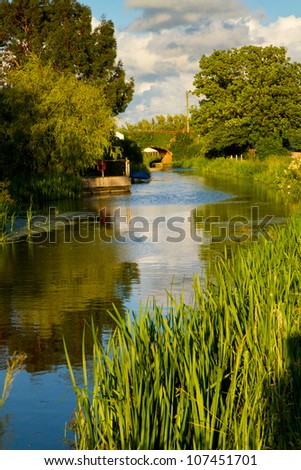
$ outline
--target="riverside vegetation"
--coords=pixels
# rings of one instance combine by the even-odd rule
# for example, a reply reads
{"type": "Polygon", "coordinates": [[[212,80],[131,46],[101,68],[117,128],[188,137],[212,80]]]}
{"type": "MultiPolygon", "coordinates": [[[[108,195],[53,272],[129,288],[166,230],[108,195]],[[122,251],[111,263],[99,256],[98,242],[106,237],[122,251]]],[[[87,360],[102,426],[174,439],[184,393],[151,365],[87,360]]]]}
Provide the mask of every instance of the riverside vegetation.
{"type": "MultiPolygon", "coordinates": [[[[23,370],[24,366],[24,362],[26,358],[26,353],[21,353],[15,352],[7,361],[7,369],[5,378],[3,386],[2,394],[0,397],[0,408],[3,406],[10,392],[13,382],[18,374],[23,370]]],[[[1,425],[1,420],[0,423],[1,425]]]]}
{"type": "Polygon", "coordinates": [[[259,183],[263,183],[275,189],[286,198],[292,200],[300,200],[301,194],[301,158],[292,159],[290,155],[284,156],[270,156],[261,160],[249,159],[245,159],[225,158],[222,157],[214,159],[201,158],[183,159],[174,162],[173,166],[179,168],[179,167],[188,168],[199,168],[203,174],[207,174],[230,177],[250,178],[259,183]]]}
{"type": "Polygon", "coordinates": [[[167,311],[156,305],[148,306],[133,318],[130,313],[125,321],[116,310],[112,314],[117,326],[106,347],[102,345],[94,324],[84,334],[82,348],[83,383],[77,383],[68,355],[68,345],[64,345],[76,397],[77,405],[71,425],[74,435],[74,447],[78,449],[301,449],[301,405],[299,392],[301,385],[301,299],[300,295],[301,219],[297,218],[290,221],[286,227],[271,228],[271,241],[262,237],[260,242],[247,247],[240,247],[235,254],[219,258],[202,282],[198,277],[194,282],[194,303],[190,305],[169,298],[167,311]],[[94,342],[92,360],[88,359],[85,340],[87,334],[92,334],[94,342]]]}

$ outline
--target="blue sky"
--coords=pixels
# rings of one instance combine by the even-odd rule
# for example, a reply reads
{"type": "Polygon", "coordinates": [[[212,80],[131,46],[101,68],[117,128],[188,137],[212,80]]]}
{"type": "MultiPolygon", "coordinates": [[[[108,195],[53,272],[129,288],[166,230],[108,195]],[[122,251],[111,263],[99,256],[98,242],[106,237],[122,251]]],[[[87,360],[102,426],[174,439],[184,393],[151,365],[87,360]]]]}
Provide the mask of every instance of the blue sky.
{"type": "Polygon", "coordinates": [[[125,0],[84,0],[80,2],[90,7],[92,11],[93,16],[98,20],[104,13],[108,19],[112,19],[116,27],[121,28],[128,26],[132,20],[136,17],[140,10],[134,10],[126,8],[125,4],[125,0]]]}
{"type": "Polygon", "coordinates": [[[266,14],[267,20],[274,21],[280,16],[284,16],[285,17],[293,15],[297,16],[301,16],[301,4],[300,0],[244,0],[245,5],[250,9],[250,12],[261,10],[266,14]]]}
{"type": "MultiPolygon", "coordinates": [[[[95,18],[99,19],[102,14],[106,14],[108,19],[112,19],[117,28],[118,27],[122,28],[128,26],[133,19],[138,16],[142,9],[131,9],[126,7],[126,0],[83,0],[82,3],[90,7],[95,18]]],[[[262,12],[266,15],[266,21],[274,21],[280,16],[291,16],[289,15],[301,16],[301,0],[244,0],[243,2],[247,7],[251,13],[262,12]]],[[[162,4],[164,4],[164,0],[162,0],[162,4]]],[[[228,0],[224,0],[225,3],[228,0]]]]}
{"type": "MultiPolygon", "coordinates": [[[[262,46],[271,45],[286,46],[290,59],[301,62],[301,0],[84,0],[80,2],[89,6],[96,21],[104,14],[114,22],[118,47],[118,56],[123,62],[127,75],[135,78],[135,95],[126,112],[120,118],[121,124],[128,122],[136,122],[144,118],[148,119],[159,114],[185,113],[185,100],[186,90],[193,90],[193,79],[198,70],[198,62],[203,54],[211,54],[214,49],[228,49],[250,44],[262,46]]],[[[194,105],[192,95],[189,103],[194,105]]]]}

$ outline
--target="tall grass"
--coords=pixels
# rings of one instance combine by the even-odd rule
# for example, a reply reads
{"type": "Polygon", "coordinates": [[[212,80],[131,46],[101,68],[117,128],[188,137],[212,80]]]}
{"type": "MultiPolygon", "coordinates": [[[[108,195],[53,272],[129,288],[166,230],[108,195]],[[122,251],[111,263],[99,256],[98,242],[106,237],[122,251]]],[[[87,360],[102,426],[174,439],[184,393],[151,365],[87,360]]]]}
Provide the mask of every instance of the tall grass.
{"type": "Polygon", "coordinates": [[[190,168],[199,168],[203,174],[207,174],[232,177],[250,178],[257,182],[263,183],[275,188],[288,197],[294,197],[299,199],[301,195],[301,174],[298,168],[294,170],[292,167],[292,157],[283,155],[284,156],[271,156],[261,160],[249,159],[242,160],[233,158],[220,158],[210,159],[203,157],[191,159],[185,159],[173,162],[173,167],[190,168]]]}
{"type": "Polygon", "coordinates": [[[83,183],[80,177],[75,175],[63,174],[48,174],[44,176],[27,178],[21,177],[15,177],[11,184],[11,189],[14,199],[19,202],[32,203],[30,202],[39,203],[43,203],[49,201],[65,199],[75,199],[81,196],[83,187],[83,183]]]}
{"type": "Polygon", "coordinates": [[[295,219],[286,228],[276,229],[272,234],[274,241],[263,240],[248,248],[240,249],[231,257],[226,255],[210,270],[204,284],[198,277],[194,282],[194,302],[190,305],[170,299],[168,313],[158,306],[142,309],[134,318],[128,315],[125,321],[117,311],[112,314],[116,323],[116,328],[105,348],[102,344],[95,325],[83,335],[82,356],[83,384],[76,381],[66,346],[66,355],[76,396],[77,405],[72,426],[75,448],[81,449],[300,449],[301,443],[301,304],[300,290],[301,222],[295,219]],[[87,357],[85,338],[91,332],[94,342],[92,361],[87,357]]]}
{"type": "Polygon", "coordinates": [[[3,386],[2,394],[0,397],[0,408],[3,406],[10,392],[13,382],[18,374],[23,370],[24,366],[24,362],[26,358],[26,354],[20,353],[15,352],[12,357],[7,360],[7,369],[3,386]]]}

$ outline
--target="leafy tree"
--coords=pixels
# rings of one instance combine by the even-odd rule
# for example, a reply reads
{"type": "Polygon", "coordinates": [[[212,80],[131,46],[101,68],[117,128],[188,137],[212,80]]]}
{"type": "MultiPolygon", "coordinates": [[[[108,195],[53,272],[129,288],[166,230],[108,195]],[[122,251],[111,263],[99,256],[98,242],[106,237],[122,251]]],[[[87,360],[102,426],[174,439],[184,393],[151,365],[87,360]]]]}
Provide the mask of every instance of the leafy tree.
{"type": "Polygon", "coordinates": [[[127,81],[122,62],[117,59],[117,47],[113,22],[102,17],[100,25],[92,32],[91,9],[74,0],[3,0],[0,4],[0,15],[3,19],[3,27],[0,33],[0,45],[10,52],[11,63],[21,65],[26,62],[32,53],[38,56],[44,64],[50,64],[58,71],[69,71],[76,75],[78,79],[99,85],[104,89],[105,95],[114,115],[123,112],[133,97],[134,84],[133,79],[127,81]]]}
{"type": "Polygon", "coordinates": [[[49,66],[44,66],[38,58],[33,57],[24,66],[10,72],[8,79],[11,86],[4,89],[1,94],[1,105],[0,109],[5,115],[2,120],[1,131],[5,139],[1,148],[0,161],[2,175],[9,177],[19,172],[32,176],[42,174],[46,172],[60,172],[80,174],[102,157],[104,151],[110,144],[111,136],[114,132],[115,122],[107,105],[103,92],[100,88],[77,80],[73,74],[61,74],[55,71],[49,66]]]}
{"type": "Polygon", "coordinates": [[[295,130],[291,130],[287,133],[287,137],[289,144],[293,150],[297,151],[301,151],[301,126],[299,129],[295,130]]]}
{"type": "Polygon", "coordinates": [[[143,119],[136,124],[132,124],[126,123],[126,130],[130,132],[134,132],[147,131],[151,132],[156,131],[158,132],[167,130],[177,132],[181,131],[186,128],[186,116],[182,114],[171,115],[157,115],[149,121],[147,119],[143,119]]]}
{"type": "Polygon", "coordinates": [[[197,139],[189,133],[185,132],[180,132],[176,134],[176,138],[172,140],[170,148],[171,152],[172,152],[174,161],[179,161],[185,159],[190,159],[197,158],[200,153],[200,146],[197,139]]]}
{"type": "Polygon", "coordinates": [[[132,167],[136,164],[137,165],[142,164],[143,160],[143,155],[141,150],[137,144],[137,143],[132,140],[128,138],[124,138],[124,139],[119,141],[119,143],[122,153],[123,158],[127,158],[131,161],[132,167]]]}
{"type": "Polygon", "coordinates": [[[251,147],[256,147],[256,143],[266,138],[270,141],[274,138],[276,142],[287,137],[291,129],[301,129],[301,65],[297,63],[291,63],[284,47],[267,46],[269,47],[245,46],[239,49],[234,48],[230,50],[217,50],[210,56],[202,56],[200,63],[200,72],[195,75],[195,94],[200,98],[199,107],[191,110],[191,120],[192,126],[202,138],[205,149],[208,153],[229,153],[246,150],[251,147]]]}

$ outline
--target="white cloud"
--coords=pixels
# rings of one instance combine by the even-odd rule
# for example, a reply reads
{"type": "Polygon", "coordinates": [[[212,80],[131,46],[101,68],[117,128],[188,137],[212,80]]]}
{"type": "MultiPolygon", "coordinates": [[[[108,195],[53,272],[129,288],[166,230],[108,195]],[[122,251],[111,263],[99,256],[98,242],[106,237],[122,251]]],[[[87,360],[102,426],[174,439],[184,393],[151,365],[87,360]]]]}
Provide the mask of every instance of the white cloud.
{"type": "Polygon", "coordinates": [[[146,92],[148,92],[152,89],[153,85],[150,81],[150,83],[145,82],[141,82],[141,83],[136,84],[136,86],[135,90],[136,94],[142,95],[146,92]]]}
{"type": "Polygon", "coordinates": [[[266,26],[261,25],[257,20],[251,19],[248,24],[249,28],[249,35],[251,43],[259,44],[263,46],[272,44],[276,46],[285,46],[288,50],[288,56],[293,60],[300,61],[301,55],[301,17],[290,16],[288,17],[281,17],[276,21],[266,26]]]}
{"type": "MultiPolygon", "coordinates": [[[[253,16],[249,15],[242,3],[235,0],[231,0],[227,3],[223,0],[126,0],[127,7],[142,9],[142,15],[125,30],[117,32],[118,55],[122,60],[128,76],[133,76],[135,80],[135,96],[122,119],[134,122],[144,118],[149,119],[157,114],[166,114],[185,113],[185,91],[193,88],[194,75],[199,71],[198,63],[203,54],[210,54],[216,49],[228,49],[252,44],[264,46],[268,45],[285,46],[288,50],[288,55],[293,60],[301,61],[301,18],[293,16],[282,17],[268,25],[261,15],[253,16]]],[[[191,104],[197,102],[190,95],[191,104]]]]}
{"type": "Polygon", "coordinates": [[[93,30],[98,26],[99,26],[100,23],[99,20],[98,20],[94,17],[92,17],[92,30],[93,30]]]}
{"type": "Polygon", "coordinates": [[[186,25],[191,23],[201,21],[207,18],[216,18],[223,19],[245,15],[247,12],[241,1],[235,0],[229,0],[226,2],[223,0],[158,0],[127,0],[125,5],[129,8],[143,9],[141,17],[134,21],[131,26],[133,30],[138,31],[158,30],[158,28],[169,28],[182,25],[186,25]]]}
{"type": "Polygon", "coordinates": [[[150,46],[150,42],[154,39],[151,33],[147,35],[138,37],[134,34],[127,32],[122,32],[117,36],[118,52],[118,56],[121,57],[126,66],[126,70],[129,76],[138,71],[144,74],[152,73],[155,64],[158,59],[158,55],[154,52],[150,46]]]}

